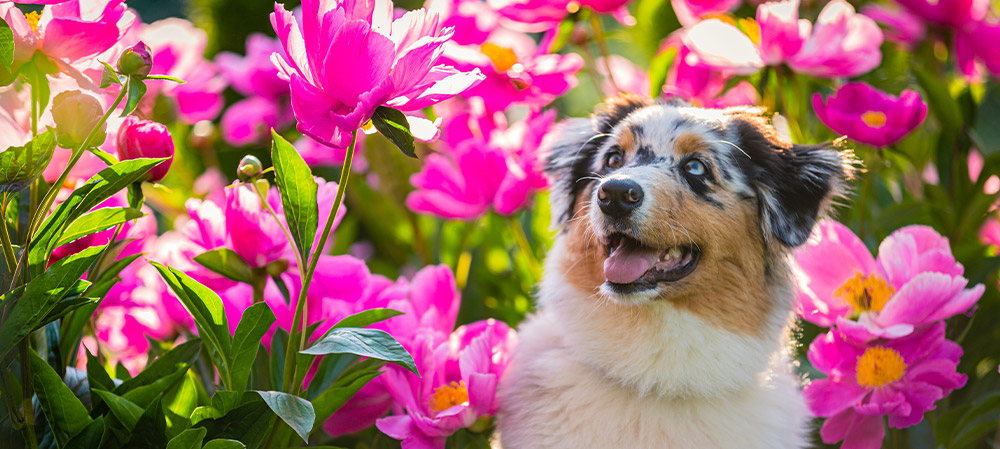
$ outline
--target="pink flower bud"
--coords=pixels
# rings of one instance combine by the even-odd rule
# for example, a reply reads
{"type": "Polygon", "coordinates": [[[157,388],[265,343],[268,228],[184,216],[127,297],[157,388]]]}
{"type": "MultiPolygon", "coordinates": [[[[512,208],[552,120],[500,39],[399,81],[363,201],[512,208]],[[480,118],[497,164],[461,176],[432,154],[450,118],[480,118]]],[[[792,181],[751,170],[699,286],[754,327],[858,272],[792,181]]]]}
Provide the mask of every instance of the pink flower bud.
{"type": "Polygon", "coordinates": [[[164,178],[168,171],[174,157],[174,144],[170,133],[165,125],[156,122],[140,119],[134,116],[128,116],[122,124],[117,136],[117,146],[119,158],[125,160],[139,158],[169,158],[153,168],[148,172],[150,182],[158,182],[164,178]]]}
{"type": "Polygon", "coordinates": [[[141,41],[140,41],[133,46],[125,50],[120,57],[117,66],[119,72],[124,75],[131,75],[144,77],[150,74],[152,67],[152,56],[150,47],[141,41]]]}
{"type": "MultiPolygon", "coordinates": [[[[67,148],[75,148],[82,144],[104,113],[101,103],[94,97],[77,90],[60,92],[53,100],[52,113],[53,119],[56,125],[56,137],[60,146],[67,148]]],[[[105,124],[102,124],[89,144],[93,146],[100,146],[106,138],[105,124]]]]}

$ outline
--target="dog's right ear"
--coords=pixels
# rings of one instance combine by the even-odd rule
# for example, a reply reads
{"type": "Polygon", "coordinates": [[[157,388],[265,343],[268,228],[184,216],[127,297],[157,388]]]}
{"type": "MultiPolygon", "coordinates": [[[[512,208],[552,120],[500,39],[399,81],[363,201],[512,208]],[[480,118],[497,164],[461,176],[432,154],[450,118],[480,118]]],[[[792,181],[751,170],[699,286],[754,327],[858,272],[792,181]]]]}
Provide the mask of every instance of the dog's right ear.
{"type": "Polygon", "coordinates": [[[590,119],[578,118],[567,119],[561,123],[552,131],[555,137],[546,159],[545,172],[549,179],[551,188],[550,199],[553,226],[558,227],[568,222],[576,212],[574,208],[577,197],[584,189],[588,183],[584,178],[593,176],[592,169],[596,154],[617,124],[635,110],[652,104],[653,100],[633,94],[624,93],[607,99],[598,106],[590,119]]]}

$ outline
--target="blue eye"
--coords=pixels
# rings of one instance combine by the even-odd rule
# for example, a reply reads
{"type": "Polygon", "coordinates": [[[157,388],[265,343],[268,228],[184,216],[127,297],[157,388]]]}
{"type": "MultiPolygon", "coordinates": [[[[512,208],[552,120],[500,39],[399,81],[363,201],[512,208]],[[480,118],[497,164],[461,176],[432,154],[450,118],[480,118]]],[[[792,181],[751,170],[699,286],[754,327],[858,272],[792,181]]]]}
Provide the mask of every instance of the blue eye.
{"type": "Polygon", "coordinates": [[[684,170],[688,173],[694,176],[702,176],[706,174],[706,167],[701,161],[696,159],[692,159],[685,163],[684,170]]]}

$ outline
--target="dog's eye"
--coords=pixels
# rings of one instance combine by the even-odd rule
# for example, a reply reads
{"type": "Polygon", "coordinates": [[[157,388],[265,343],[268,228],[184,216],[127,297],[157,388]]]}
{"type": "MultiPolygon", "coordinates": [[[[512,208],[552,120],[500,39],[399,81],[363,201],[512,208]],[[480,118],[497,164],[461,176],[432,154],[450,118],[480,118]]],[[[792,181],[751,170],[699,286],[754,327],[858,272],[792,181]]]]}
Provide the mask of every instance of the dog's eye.
{"type": "Polygon", "coordinates": [[[616,169],[622,167],[624,163],[623,155],[618,151],[614,151],[608,154],[605,164],[607,168],[616,169]]]}
{"type": "Polygon", "coordinates": [[[701,161],[696,159],[693,159],[686,162],[684,166],[684,170],[688,173],[694,176],[702,176],[706,174],[706,169],[705,165],[701,161]]]}

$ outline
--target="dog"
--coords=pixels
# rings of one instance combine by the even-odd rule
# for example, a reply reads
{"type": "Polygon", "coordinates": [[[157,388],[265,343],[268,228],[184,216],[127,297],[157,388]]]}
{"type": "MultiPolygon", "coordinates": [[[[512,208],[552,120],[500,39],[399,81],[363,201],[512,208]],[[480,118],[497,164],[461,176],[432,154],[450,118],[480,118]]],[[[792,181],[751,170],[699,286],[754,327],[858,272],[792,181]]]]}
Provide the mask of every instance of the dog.
{"type": "Polygon", "coordinates": [[[566,120],[547,158],[545,171],[552,184],[551,201],[554,225],[560,229],[546,261],[538,295],[539,310],[519,326],[520,345],[500,384],[499,441],[504,449],[611,448],[799,448],[807,446],[809,418],[792,365],[790,337],[794,293],[788,257],[792,249],[806,242],[819,215],[846,190],[857,163],[852,153],[833,144],[794,145],[781,138],[761,108],[702,109],[674,101],[656,101],[626,94],[606,100],[591,117],[566,120]]]}

